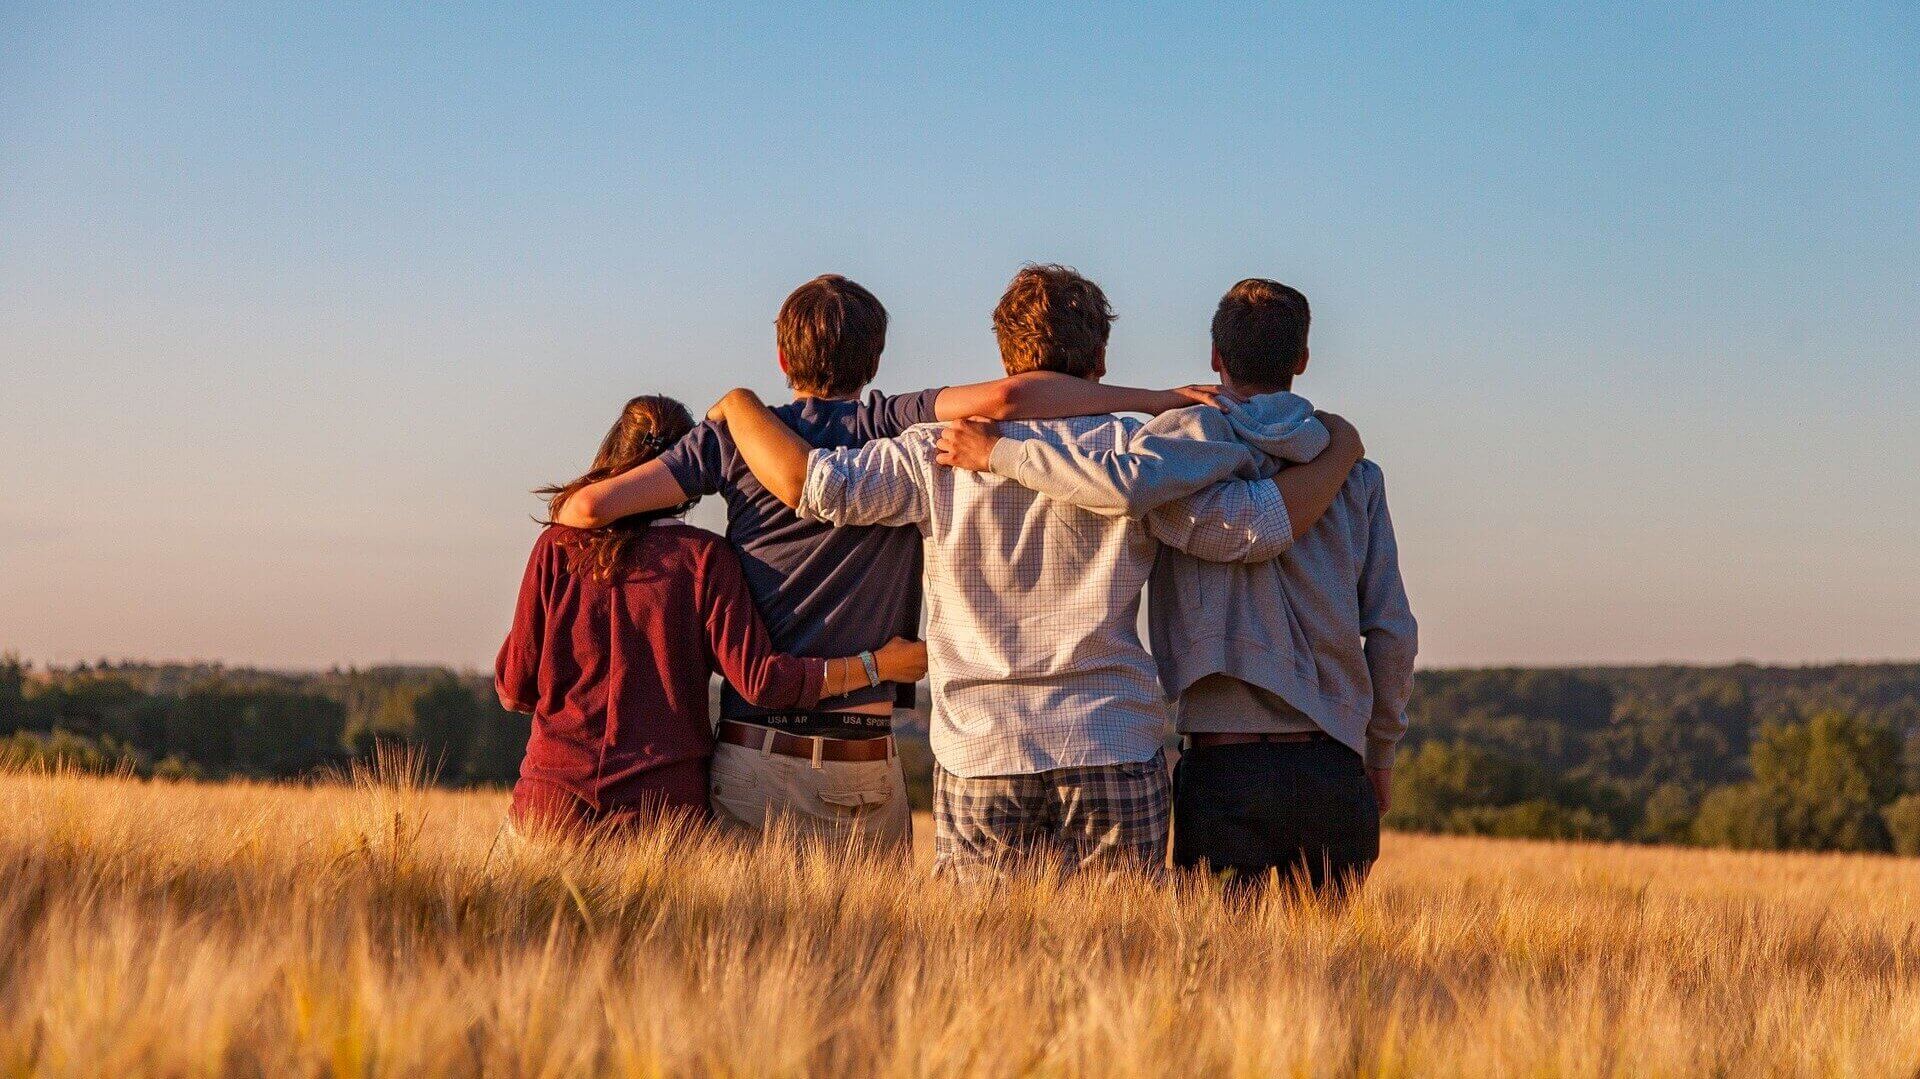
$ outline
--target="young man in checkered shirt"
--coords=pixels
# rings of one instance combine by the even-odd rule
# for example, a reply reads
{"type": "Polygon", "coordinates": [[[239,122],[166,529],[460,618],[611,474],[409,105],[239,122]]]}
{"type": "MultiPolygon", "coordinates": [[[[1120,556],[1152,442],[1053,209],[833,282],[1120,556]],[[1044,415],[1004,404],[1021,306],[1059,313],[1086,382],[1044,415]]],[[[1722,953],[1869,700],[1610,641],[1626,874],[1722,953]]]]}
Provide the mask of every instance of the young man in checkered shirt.
{"type": "MultiPolygon", "coordinates": [[[[936,869],[967,878],[1025,859],[1050,861],[1069,871],[1129,864],[1158,868],[1166,858],[1170,789],[1161,747],[1171,717],[1153,665],[1135,630],[1141,592],[1162,544],[1216,561],[1265,561],[1281,553],[1324,512],[1359,455],[1358,436],[1338,420],[1336,444],[1313,463],[1272,477],[1221,482],[1258,473],[1252,449],[1222,442],[1183,456],[1180,468],[1159,468],[1140,493],[1157,507],[1136,517],[1102,516],[1035,493],[1003,477],[941,467],[936,446],[943,428],[928,424],[853,448],[812,450],[747,391],[734,391],[713,409],[759,481],[803,518],[845,526],[915,527],[923,538],[934,715],[936,869]]],[[[1045,370],[1097,382],[1103,375],[1112,313],[1099,286],[1063,266],[1031,266],[1018,273],[994,312],[995,331],[1008,375],[1045,370]]],[[[1101,416],[1007,424],[1028,438],[1097,454],[1123,448],[1139,425],[1135,420],[1101,416]]]]}

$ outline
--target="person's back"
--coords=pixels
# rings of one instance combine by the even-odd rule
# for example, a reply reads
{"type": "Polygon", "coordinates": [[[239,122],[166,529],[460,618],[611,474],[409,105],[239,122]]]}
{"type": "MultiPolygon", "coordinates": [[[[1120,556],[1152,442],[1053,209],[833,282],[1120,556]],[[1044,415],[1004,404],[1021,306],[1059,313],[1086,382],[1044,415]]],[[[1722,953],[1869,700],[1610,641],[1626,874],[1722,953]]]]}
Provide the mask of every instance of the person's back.
{"type": "MultiPolygon", "coordinates": [[[[636,532],[620,566],[602,576],[590,562],[591,533],[554,524],[541,534],[530,557],[521,607],[497,665],[499,688],[507,706],[533,714],[532,730],[516,795],[520,816],[535,803],[549,809],[567,796],[599,812],[611,809],[639,810],[647,802],[706,816],[707,760],[714,748],[708,711],[709,620],[725,610],[713,594],[740,590],[740,566],[722,537],[677,522],[659,521],[636,532]]],[[[759,639],[759,650],[731,650],[714,658],[756,699],[792,703],[818,696],[819,665],[784,660],[770,652],[763,635],[743,626],[742,640],[759,639]]]]}
{"type": "MultiPolygon", "coordinates": [[[[1380,724],[1374,724],[1374,687],[1365,644],[1370,633],[1390,628],[1394,647],[1412,652],[1414,628],[1404,604],[1382,470],[1372,460],[1358,462],[1323,517],[1280,557],[1264,563],[1221,565],[1169,550],[1154,568],[1148,624],[1165,692],[1177,699],[1210,674],[1225,673],[1283,698],[1334,737],[1385,766],[1402,729],[1403,698],[1385,701],[1380,724]]],[[[1296,459],[1292,418],[1313,412],[1306,400],[1288,392],[1255,396],[1226,415],[1193,413],[1176,421],[1197,429],[1190,438],[1237,438],[1261,452],[1261,474],[1275,475],[1286,460],[1296,459]]],[[[1198,709],[1182,707],[1177,730],[1187,734],[1198,709]]],[[[1385,648],[1389,638],[1382,635],[1373,648],[1385,648]]]]}
{"type": "MultiPolygon", "coordinates": [[[[1140,597],[1160,545],[1145,522],[1096,515],[1044,497],[1001,477],[940,467],[934,462],[940,427],[922,425],[898,439],[900,464],[915,471],[927,505],[917,524],[925,538],[929,653],[935,703],[932,746],[943,767],[960,776],[995,775],[1147,759],[1158,749],[1170,716],[1151,659],[1136,631],[1140,597]]],[[[1002,424],[1009,436],[1035,438],[1088,451],[1113,449],[1137,421],[1103,416],[1002,424]]],[[[802,509],[835,518],[835,474],[825,470],[802,509]]]]}

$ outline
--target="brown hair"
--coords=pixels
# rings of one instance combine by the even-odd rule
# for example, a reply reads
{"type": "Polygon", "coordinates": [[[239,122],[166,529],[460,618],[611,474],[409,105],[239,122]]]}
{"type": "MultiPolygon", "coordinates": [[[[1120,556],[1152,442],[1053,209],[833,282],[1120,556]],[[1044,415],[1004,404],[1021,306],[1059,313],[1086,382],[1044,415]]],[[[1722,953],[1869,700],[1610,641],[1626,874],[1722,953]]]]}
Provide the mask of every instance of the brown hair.
{"type": "Polygon", "coordinates": [[[1068,266],[1028,264],[1015,275],[993,312],[993,325],[1007,374],[1043,369],[1087,378],[1104,371],[1104,355],[1114,315],[1100,287],[1068,266]]]}
{"type": "MultiPolygon", "coordinates": [[[[684,404],[664,395],[643,395],[630,399],[602,441],[589,471],[571,482],[539,488],[535,493],[549,498],[549,519],[541,523],[552,524],[568,498],[586,486],[622,473],[655,458],[692,429],[693,421],[684,404]]],[[[693,503],[689,502],[673,508],[629,515],[566,542],[575,559],[573,565],[595,579],[608,580],[621,566],[632,543],[651,521],[683,514],[693,503]]]]}
{"type": "Polygon", "coordinates": [[[1298,290],[1270,279],[1249,278],[1236,283],[1221,299],[1211,324],[1212,342],[1225,372],[1236,383],[1258,388],[1289,389],[1298,363],[1306,349],[1311,316],[1307,298],[1298,290]]]}
{"type": "Polygon", "coordinates": [[[882,303],[866,288],[838,274],[824,274],[796,288],[783,303],[776,319],[776,340],[785,362],[790,385],[801,392],[836,397],[852,395],[876,376],[889,318],[882,303]]]}

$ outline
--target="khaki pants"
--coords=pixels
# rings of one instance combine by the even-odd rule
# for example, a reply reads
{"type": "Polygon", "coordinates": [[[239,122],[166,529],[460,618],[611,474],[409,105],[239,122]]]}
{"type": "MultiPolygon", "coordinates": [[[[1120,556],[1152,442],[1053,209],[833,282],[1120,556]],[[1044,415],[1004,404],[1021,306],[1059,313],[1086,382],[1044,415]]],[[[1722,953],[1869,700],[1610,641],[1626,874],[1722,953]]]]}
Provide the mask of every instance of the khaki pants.
{"type": "Polygon", "coordinates": [[[715,819],[725,830],[758,836],[779,823],[796,838],[911,853],[911,816],[899,757],[869,762],[813,761],[720,742],[711,763],[711,801],[715,819]]]}

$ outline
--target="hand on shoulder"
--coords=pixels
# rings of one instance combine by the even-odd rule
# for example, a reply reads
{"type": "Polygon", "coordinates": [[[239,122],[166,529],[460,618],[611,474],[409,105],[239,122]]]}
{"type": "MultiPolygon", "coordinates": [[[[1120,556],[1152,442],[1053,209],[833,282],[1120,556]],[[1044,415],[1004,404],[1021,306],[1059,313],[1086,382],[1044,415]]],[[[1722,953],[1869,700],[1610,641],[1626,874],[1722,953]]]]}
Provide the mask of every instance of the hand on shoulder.
{"type": "Polygon", "coordinates": [[[761,403],[755,391],[744,387],[736,387],[724,394],[707,412],[706,419],[718,423],[725,423],[732,408],[746,404],[757,404],[761,403]]]}
{"type": "Polygon", "coordinates": [[[939,465],[977,471],[988,471],[993,446],[1001,439],[996,423],[976,418],[951,420],[938,439],[935,461],[939,465]]]}
{"type": "Polygon", "coordinates": [[[1315,415],[1328,430],[1330,437],[1329,445],[1324,452],[1346,458],[1349,466],[1359,461],[1365,455],[1365,448],[1359,433],[1352,423],[1337,414],[1325,411],[1316,411],[1315,415]]]}
{"type": "Polygon", "coordinates": [[[1167,411],[1199,405],[1210,407],[1224,412],[1245,403],[1244,399],[1217,384],[1191,384],[1166,390],[1166,407],[1160,411],[1167,411]]]}

